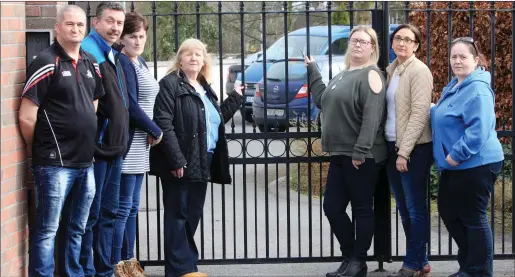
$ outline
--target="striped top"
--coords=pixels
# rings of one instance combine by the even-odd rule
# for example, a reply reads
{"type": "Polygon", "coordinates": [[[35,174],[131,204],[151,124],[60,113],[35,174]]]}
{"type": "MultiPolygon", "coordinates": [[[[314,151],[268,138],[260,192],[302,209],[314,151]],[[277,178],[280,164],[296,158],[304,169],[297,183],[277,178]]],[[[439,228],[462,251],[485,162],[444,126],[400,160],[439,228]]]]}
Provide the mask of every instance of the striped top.
{"type": "MultiPolygon", "coordinates": [[[[149,171],[149,154],[150,146],[147,141],[148,133],[136,128],[133,140],[127,155],[122,165],[122,174],[141,174],[149,171]]],[[[138,103],[149,118],[153,118],[153,110],[156,97],[159,91],[159,85],[150,72],[146,67],[138,62],[132,61],[135,68],[139,88],[138,103]]]]}

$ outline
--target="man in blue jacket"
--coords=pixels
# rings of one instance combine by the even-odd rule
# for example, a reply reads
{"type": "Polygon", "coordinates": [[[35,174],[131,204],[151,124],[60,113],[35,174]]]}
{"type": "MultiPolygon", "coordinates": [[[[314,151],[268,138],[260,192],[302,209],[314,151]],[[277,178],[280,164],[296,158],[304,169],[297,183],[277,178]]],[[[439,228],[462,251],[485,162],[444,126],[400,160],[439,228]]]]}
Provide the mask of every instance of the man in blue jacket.
{"type": "Polygon", "coordinates": [[[129,115],[128,111],[129,101],[124,74],[118,59],[122,47],[116,44],[123,30],[125,15],[123,6],[117,2],[101,2],[96,9],[96,15],[93,20],[93,28],[82,44],[83,49],[91,53],[97,59],[102,77],[105,95],[99,102],[97,114],[97,127],[94,170],[96,185],[96,192],[91,209],[82,243],[81,256],[80,261],[86,276],[98,276],[105,277],[113,275],[113,266],[111,262],[111,254],[113,233],[116,215],[118,210],[122,161],[127,149],[129,122],[129,115]]]}

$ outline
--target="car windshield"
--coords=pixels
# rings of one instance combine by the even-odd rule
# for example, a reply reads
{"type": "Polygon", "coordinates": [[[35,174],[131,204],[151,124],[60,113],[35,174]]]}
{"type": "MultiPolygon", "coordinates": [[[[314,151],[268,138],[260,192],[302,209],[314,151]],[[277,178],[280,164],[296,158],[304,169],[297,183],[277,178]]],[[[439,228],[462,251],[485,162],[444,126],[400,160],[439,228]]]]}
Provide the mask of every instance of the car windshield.
{"type": "MultiPolygon", "coordinates": [[[[293,57],[302,57],[303,53],[307,55],[307,36],[288,36],[288,58],[293,57]]],[[[284,53],[286,37],[282,37],[266,50],[266,60],[276,60],[285,58],[285,51],[284,53]]],[[[310,36],[310,53],[313,55],[317,55],[321,53],[323,47],[327,44],[328,38],[326,37],[314,36],[310,36]]],[[[264,56],[261,56],[257,61],[262,61],[264,56]]]]}
{"type": "MultiPolygon", "coordinates": [[[[307,71],[303,61],[288,61],[288,80],[296,80],[303,79],[307,78],[307,71]]],[[[273,64],[267,71],[267,79],[282,82],[286,81],[286,76],[285,65],[286,61],[281,61],[273,64]]]]}

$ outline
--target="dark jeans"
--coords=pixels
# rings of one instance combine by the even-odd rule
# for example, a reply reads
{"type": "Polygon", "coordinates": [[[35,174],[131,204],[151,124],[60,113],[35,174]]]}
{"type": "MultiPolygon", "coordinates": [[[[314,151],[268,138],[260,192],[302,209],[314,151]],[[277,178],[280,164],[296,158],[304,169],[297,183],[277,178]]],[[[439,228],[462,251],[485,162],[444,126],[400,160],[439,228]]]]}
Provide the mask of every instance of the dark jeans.
{"type": "Polygon", "coordinates": [[[113,275],[113,267],[111,263],[111,256],[113,241],[114,226],[119,204],[119,198],[122,158],[121,156],[111,160],[103,160],[97,159],[94,164],[96,188],[95,198],[91,207],[85,234],[83,238],[81,253],[80,262],[84,269],[85,276],[100,276],[104,277],[113,275]]]}
{"type": "Polygon", "coordinates": [[[162,181],[163,192],[164,214],[164,237],[165,261],[165,271],[166,277],[173,277],[180,276],[184,274],[197,271],[198,251],[194,240],[194,236],[200,220],[202,216],[207,187],[207,182],[169,181],[162,181]]]}
{"type": "Polygon", "coordinates": [[[373,197],[379,171],[378,167],[373,159],[367,159],[363,164],[359,166],[359,170],[354,168],[351,157],[343,156],[331,156],[330,165],[328,172],[326,188],[324,196],[323,208],[332,230],[340,244],[343,257],[349,259],[353,257],[361,260],[365,260],[367,256],[367,252],[370,248],[374,231],[373,197]],[[352,207],[352,214],[355,220],[356,227],[354,233],[354,225],[345,210],[350,202],[352,207]]]}
{"type": "Polygon", "coordinates": [[[116,217],[115,230],[113,238],[113,246],[111,258],[112,259],[111,263],[114,265],[118,263],[122,260],[129,260],[134,257],[134,250],[136,235],[136,218],[140,201],[140,195],[144,174],[121,174],[120,191],[120,199],[118,212],[116,217]]]}
{"type": "Polygon", "coordinates": [[[475,277],[488,277],[493,276],[493,241],[491,228],[488,221],[487,212],[487,208],[496,178],[502,168],[502,162],[498,162],[463,170],[445,170],[441,172],[440,178],[438,202],[438,207],[440,215],[446,227],[458,246],[458,260],[460,267],[460,271],[475,277]]]}
{"type": "MultiPolygon", "coordinates": [[[[203,213],[203,209],[207,190],[207,182],[192,182],[181,180],[174,180],[172,181],[162,180],[164,212],[164,229],[165,277],[176,277],[193,272],[197,272],[198,250],[194,240],[194,236],[203,213]]],[[[212,154],[208,154],[208,161],[211,162],[212,154]]]]}
{"type": "Polygon", "coordinates": [[[82,237],[85,229],[89,210],[95,194],[95,186],[92,166],[88,168],[67,168],[56,166],[44,166],[34,165],[36,219],[30,231],[29,270],[29,277],[53,276],[55,267],[54,262],[54,244],[59,225],[60,217],[62,221],[61,225],[66,224],[66,228],[61,228],[59,240],[61,240],[59,252],[60,276],[85,276],[79,261],[82,237]]]}
{"type": "Polygon", "coordinates": [[[408,165],[408,172],[399,172],[396,167],[397,154],[395,142],[388,142],[389,155],[387,167],[388,179],[395,197],[397,208],[401,216],[403,228],[405,233],[407,244],[407,249],[403,267],[413,270],[422,270],[424,265],[428,263],[427,256],[426,246],[430,237],[429,215],[427,202],[428,180],[431,166],[433,162],[433,154],[432,143],[421,144],[414,147],[408,165]]]}

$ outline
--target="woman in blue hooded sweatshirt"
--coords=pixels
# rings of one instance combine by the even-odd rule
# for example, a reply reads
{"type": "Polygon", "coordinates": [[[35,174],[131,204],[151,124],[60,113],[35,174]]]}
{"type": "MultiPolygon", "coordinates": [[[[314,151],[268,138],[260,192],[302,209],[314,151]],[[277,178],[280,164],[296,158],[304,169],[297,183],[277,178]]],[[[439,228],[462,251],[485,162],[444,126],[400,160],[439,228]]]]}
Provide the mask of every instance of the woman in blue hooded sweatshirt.
{"type": "Polygon", "coordinates": [[[440,172],[438,204],[439,213],[446,227],[458,246],[458,260],[460,268],[459,272],[450,276],[493,276],[493,246],[492,235],[486,212],[490,197],[497,175],[501,171],[504,154],[495,130],[496,120],[494,108],[495,102],[494,93],[491,87],[491,75],[486,69],[486,61],[472,38],[462,37],[454,40],[451,45],[450,62],[455,76],[443,90],[441,98],[431,110],[431,118],[433,141],[433,152],[437,167],[440,172]]]}

